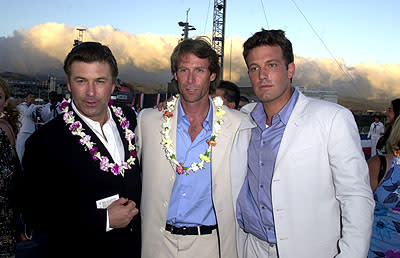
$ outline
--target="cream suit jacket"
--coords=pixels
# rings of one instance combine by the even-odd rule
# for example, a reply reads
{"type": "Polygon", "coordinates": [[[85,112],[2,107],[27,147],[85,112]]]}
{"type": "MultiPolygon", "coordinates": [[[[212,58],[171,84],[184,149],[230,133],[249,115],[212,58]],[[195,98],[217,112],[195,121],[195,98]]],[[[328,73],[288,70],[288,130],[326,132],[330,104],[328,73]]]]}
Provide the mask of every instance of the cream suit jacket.
{"type": "MultiPolygon", "coordinates": [[[[168,161],[161,145],[161,128],[163,121],[162,117],[163,113],[155,109],[145,109],[138,114],[138,124],[136,130],[136,140],[138,155],[141,161],[143,174],[143,185],[141,207],[142,229],[142,258],[156,258],[160,256],[160,246],[163,240],[170,197],[176,176],[175,166],[168,161]]],[[[237,257],[235,227],[236,220],[234,212],[234,203],[232,199],[232,191],[230,169],[230,155],[233,142],[241,121],[247,116],[237,111],[231,110],[224,106],[223,107],[226,112],[221,130],[216,140],[216,145],[212,150],[212,191],[214,208],[218,224],[218,230],[220,249],[220,256],[223,258],[232,258],[237,257]]],[[[171,120],[171,138],[176,147],[177,107],[171,120]]],[[[213,106],[213,118],[216,119],[215,106],[213,106]]],[[[202,173],[201,169],[195,173],[202,173]]]]}
{"type": "MultiPolygon", "coordinates": [[[[297,102],[286,127],[277,156],[271,186],[273,213],[277,242],[277,246],[280,258],[306,258],[315,257],[366,258],[368,250],[373,219],[374,201],[369,182],[368,168],[363,155],[357,127],[351,112],[343,107],[332,103],[308,98],[300,93],[297,102]]],[[[236,160],[235,156],[241,157],[241,163],[236,166],[232,165],[232,175],[242,175],[247,168],[242,162],[247,162],[247,150],[236,145],[232,152],[232,164],[236,160]]],[[[242,254],[245,235],[239,233],[238,242],[239,258],[242,254]]],[[[255,105],[250,104],[243,109],[251,112],[255,105]]],[[[243,131],[245,138],[249,138],[248,131],[243,131]]]]}

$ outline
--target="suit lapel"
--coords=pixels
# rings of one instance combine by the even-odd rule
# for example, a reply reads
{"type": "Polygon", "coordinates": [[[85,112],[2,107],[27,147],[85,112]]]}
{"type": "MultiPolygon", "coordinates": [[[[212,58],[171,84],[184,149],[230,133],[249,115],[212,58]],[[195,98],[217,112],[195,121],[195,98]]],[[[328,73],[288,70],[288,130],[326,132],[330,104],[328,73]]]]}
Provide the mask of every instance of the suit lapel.
{"type": "Polygon", "coordinates": [[[112,118],[116,124],[119,134],[119,135],[124,147],[124,158],[123,156],[122,160],[126,160],[129,156],[128,142],[125,138],[125,132],[119,122],[118,119],[114,113],[111,110],[112,118]]]}
{"type": "MultiPolygon", "coordinates": [[[[109,161],[113,163],[115,162],[110,154],[107,149],[102,142],[98,137],[84,121],[77,115],[75,111],[74,112],[75,120],[81,122],[82,126],[84,130],[85,134],[90,135],[91,139],[92,142],[95,143],[95,147],[97,147],[102,156],[106,156],[109,160],[109,161]]],[[[125,157],[129,157],[126,155],[129,155],[128,149],[128,145],[127,141],[124,140],[124,132],[113,112],[111,110],[112,118],[115,122],[117,125],[118,131],[124,146],[125,156],[125,157]]],[[[89,158],[94,162],[100,162],[98,161],[94,161],[90,156],[89,151],[86,151],[89,158]]],[[[75,140],[79,142],[80,138],[77,136],[78,137],[73,137],[75,140]]],[[[69,109],[73,111],[72,106],[71,105],[69,109]]],[[[84,146],[81,147],[84,148],[84,146]]]]}
{"type": "MultiPolygon", "coordinates": [[[[212,147],[211,158],[212,178],[216,178],[216,174],[222,164],[226,164],[226,162],[223,157],[228,148],[230,138],[229,139],[229,134],[225,132],[229,131],[232,124],[229,118],[229,112],[226,112],[225,117],[223,119],[224,123],[223,124],[220,132],[216,138],[216,146],[212,147]]],[[[216,108],[214,104],[213,102],[213,124],[216,118],[217,120],[216,112],[216,108]]],[[[225,111],[228,109],[225,105],[224,107],[223,107],[225,111]]],[[[215,129],[213,125],[213,133],[215,129]]]]}
{"type": "Polygon", "coordinates": [[[305,114],[305,108],[308,102],[307,98],[303,94],[299,92],[299,96],[288,122],[285,129],[280,145],[277,155],[275,165],[274,176],[278,170],[277,169],[281,161],[285,154],[291,146],[291,144],[297,136],[298,131],[301,127],[304,122],[302,118],[305,114]]]}
{"type": "MultiPolygon", "coordinates": [[[[177,132],[177,122],[179,109],[178,105],[178,101],[177,101],[175,109],[172,111],[173,115],[170,121],[170,127],[171,125],[170,132],[170,137],[173,143],[175,150],[177,152],[176,136],[177,132]]],[[[175,174],[176,170],[176,165],[171,162],[169,162],[171,166],[173,174],[175,174]]],[[[163,118],[163,114],[164,114],[163,112],[160,118],[163,121],[160,123],[163,123],[164,122],[163,118]]],[[[166,159],[165,152],[163,151],[165,159],[166,159]]],[[[160,125],[160,131],[161,129],[161,124],[160,125]]],[[[161,148],[162,148],[161,144],[160,147],[161,148]]]]}
{"type": "MultiPolygon", "coordinates": [[[[91,139],[92,142],[96,144],[93,146],[97,147],[102,156],[107,156],[108,159],[113,162],[112,156],[110,154],[101,141],[98,137],[84,121],[74,112],[75,118],[76,121],[80,121],[84,130],[85,134],[90,135],[91,139]]],[[[99,161],[94,161],[91,157],[89,151],[86,151],[87,154],[90,159],[94,162],[98,162],[99,161]]],[[[75,140],[79,142],[80,139],[81,138],[77,136],[75,140]]],[[[84,148],[84,146],[81,146],[81,148],[84,148]]]]}

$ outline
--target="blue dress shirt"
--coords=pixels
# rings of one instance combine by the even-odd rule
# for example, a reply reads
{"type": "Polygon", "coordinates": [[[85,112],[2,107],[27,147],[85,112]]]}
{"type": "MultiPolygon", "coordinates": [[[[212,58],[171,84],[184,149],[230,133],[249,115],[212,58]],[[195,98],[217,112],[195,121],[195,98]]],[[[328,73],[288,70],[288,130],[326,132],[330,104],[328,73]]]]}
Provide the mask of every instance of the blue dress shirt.
{"type": "Polygon", "coordinates": [[[262,103],[258,103],[255,108],[250,114],[258,126],[253,128],[248,151],[248,170],[246,178],[238,197],[237,206],[237,217],[239,225],[244,231],[252,234],[262,240],[272,243],[276,243],[276,237],[274,227],[273,211],[271,193],[271,184],[274,171],[275,162],[283,134],[299,95],[297,90],[295,90],[288,102],[278,113],[273,116],[271,126],[266,126],[266,114],[262,103]]]}
{"type": "MultiPolygon", "coordinates": [[[[195,172],[191,171],[189,175],[184,174],[176,176],[170,200],[167,218],[167,223],[178,227],[189,226],[212,225],[216,225],[216,218],[213,205],[211,184],[212,186],[211,169],[211,163],[205,163],[205,169],[201,169],[195,172]]],[[[213,116],[211,100],[208,114],[203,124],[203,128],[192,143],[188,130],[190,125],[188,118],[183,109],[179,100],[178,105],[177,130],[176,140],[177,150],[177,158],[178,162],[183,163],[185,167],[190,167],[193,162],[200,162],[199,154],[204,154],[208,147],[206,140],[211,138],[213,116]]]]}

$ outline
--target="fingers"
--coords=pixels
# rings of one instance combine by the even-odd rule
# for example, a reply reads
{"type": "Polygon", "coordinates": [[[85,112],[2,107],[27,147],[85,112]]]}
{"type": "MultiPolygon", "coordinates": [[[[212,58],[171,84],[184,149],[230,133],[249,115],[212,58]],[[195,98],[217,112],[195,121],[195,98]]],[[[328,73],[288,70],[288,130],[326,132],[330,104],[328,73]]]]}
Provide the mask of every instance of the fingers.
{"type": "Polygon", "coordinates": [[[126,199],[127,198],[120,198],[112,203],[108,208],[109,212],[110,226],[113,228],[123,228],[127,226],[130,222],[134,216],[136,216],[139,212],[140,211],[136,208],[136,204],[134,201],[126,199]]]}
{"type": "Polygon", "coordinates": [[[136,207],[136,203],[130,200],[128,202],[129,210],[129,214],[131,217],[132,218],[138,214],[139,212],[139,211],[136,207]]]}
{"type": "Polygon", "coordinates": [[[120,198],[117,200],[115,202],[121,205],[122,205],[126,203],[130,201],[128,199],[121,197],[123,198],[120,198]]]}
{"type": "Polygon", "coordinates": [[[139,211],[137,208],[134,208],[132,211],[132,218],[137,215],[138,215],[139,211]]]}
{"type": "MultiPolygon", "coordinates": [[[[164,102],[160,102],[159,104],[153,106],[153,109],[158,109],[158,111],[161,111],[166,109],[167,107],[167,101],[162,101],[164,102]]],[[[169,98],[171,99],[168,99],[169,102],[172,98],[169,98]]]]}

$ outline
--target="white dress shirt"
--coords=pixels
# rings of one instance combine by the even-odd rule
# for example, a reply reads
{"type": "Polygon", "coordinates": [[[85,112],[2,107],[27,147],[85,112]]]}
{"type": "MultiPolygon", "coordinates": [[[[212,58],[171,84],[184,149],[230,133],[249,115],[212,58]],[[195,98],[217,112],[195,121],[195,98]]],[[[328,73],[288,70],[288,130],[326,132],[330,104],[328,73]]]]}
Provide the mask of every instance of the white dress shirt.
{"type": "MultiPolygon", "coordinates": [[[[121,138],[119,134],[117,126],[115,122],[112,118],[111,110],[107,107],[108,113],[108,119],[104,124],[102,129],[99,122],[90,119],[81,114],[76,107],[72,100],[72,107],[74,111],[89,127],[96,135],[99,138],[110,154],[114,162],[120,164],[125,160],[124,147],[121,138]]],[[[108,210],[107,211],[107,217],[106,232],[112,229],[109,225],[109,221],[108,210]]]]}

